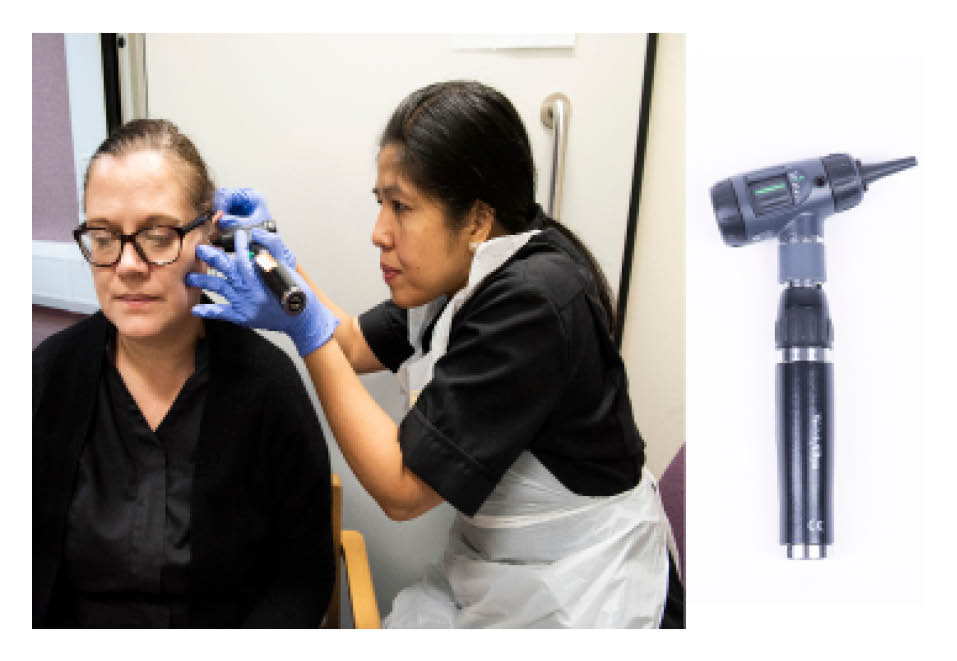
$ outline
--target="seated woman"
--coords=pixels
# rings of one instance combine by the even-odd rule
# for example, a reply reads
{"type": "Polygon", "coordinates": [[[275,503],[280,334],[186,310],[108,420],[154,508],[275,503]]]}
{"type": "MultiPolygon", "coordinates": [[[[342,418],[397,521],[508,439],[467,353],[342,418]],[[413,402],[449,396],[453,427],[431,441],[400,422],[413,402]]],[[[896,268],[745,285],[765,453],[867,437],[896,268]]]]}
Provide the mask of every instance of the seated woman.
{"type": "Polygon", "coordinates": [[[33,353],[33,626],[146,627],[318,627],[328,604],[334,579],[328,454],[314,408],[289,357],[252,331],[228,323],[201,320],[190,313],[201,293],[184,285],[187,272],[206,269],[194,256],[197,244],[208,242],[217,220],[211,212],[215,188],[194,145],[171,122],[137,119],[114,132],[92,156],[83,186],[86,221],[74,234],[91,268],[101,312],[47,339],[33,353]]]}

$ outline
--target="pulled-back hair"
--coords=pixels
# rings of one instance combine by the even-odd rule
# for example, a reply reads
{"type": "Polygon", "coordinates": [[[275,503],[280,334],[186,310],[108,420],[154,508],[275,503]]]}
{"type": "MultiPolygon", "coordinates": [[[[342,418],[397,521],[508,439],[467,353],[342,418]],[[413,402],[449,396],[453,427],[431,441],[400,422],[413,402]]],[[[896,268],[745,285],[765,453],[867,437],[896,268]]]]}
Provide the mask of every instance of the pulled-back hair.
{"type": "Polygon", "coordinates": [[[211,213],[215,186],[209,175],[206,165],[192,141],[180,131],[178,127],[170,121],[161,119],[137,119],[129,122],[115,129],[109,137],[102,142],[91,158],[84,176],[84,210],[86,193],[91,170],[99,157],[107,155],[117,158],[136,151],[152,149],[173,157],[177,160],[186,176],[186,194],[188,203],[199,213],[211,213]]]}
{"type": "MultiPolygon", "coordinates": [[[[452,229],[461,227],[474,203],[479,200],[493,209],[497,220],[511,235],[531,229],[540,209],[535,202],[535,170],[530,144],[524,124],[511,102],[497,90],[473,81],[450,81],[429,85],[412,93],[401,102],[387,124],[380,139],[380,149],[394,143],[400,149],[399,166],[404,176],[418,188],[441,203],[446,209],[446,221],[452,229]]],[[[593,255],[573,232],[557,221],[546,216],[544,226],[553,227],[568,239],[584,259],[593,275],[605,315],[608,332],[614,334],[615,314],[607,281],[593,255]]]]}

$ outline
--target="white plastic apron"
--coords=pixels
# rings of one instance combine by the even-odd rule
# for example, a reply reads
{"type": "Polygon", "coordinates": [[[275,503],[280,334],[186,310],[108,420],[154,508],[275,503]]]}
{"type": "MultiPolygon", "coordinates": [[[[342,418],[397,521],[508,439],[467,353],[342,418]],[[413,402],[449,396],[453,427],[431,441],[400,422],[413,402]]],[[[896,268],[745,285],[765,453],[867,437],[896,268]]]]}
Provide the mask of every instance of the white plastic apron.
{"type": "MultiPolygon", "coordinates": [[[[639,484],[630,491],[608,498],[580,496],[567,489],[527,450],[518,457],[473,518],[457,512],[443,559],[427,567],[422,581],[399,592],[384,623],[386,627],[658,627],[663,612],[668,580],[668,526],[652,475],[645,469],[639,484]]],[[[429,353],[422,354],[422,333],[445,301],[445,297],[409,311],[409,339],[416,352],[399,369],[400,384],[410,406],[432,377],[433,367],[446,350],[452,318],[485,277],[500,266],[533,236],[537,230],[521,234],[504,236],[480,244],[474,257],[467,285],[450,300],[435,323],[429,353]]]]}

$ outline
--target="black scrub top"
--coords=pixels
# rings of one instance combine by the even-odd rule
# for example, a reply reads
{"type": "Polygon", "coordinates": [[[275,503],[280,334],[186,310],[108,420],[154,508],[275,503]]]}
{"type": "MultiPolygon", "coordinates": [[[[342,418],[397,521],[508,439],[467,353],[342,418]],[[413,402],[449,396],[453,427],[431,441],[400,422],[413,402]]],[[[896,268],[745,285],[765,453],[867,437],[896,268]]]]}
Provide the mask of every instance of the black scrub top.
{"type": "MultiPolygon", "coordinates": [[[[399,426],[399,440],[405,464],[459,511],[473,516],[520,453],[528,449],[567,489],[584,496],[611,496],[637,485],[644,459],[644,444],[633,419],[624,366],[605,324],[595,282],[584,259],[557,229],[545,228],[481,283],[452,320],[447,351],[436,363],[432,380],[421,392],[412,409],[399,426]]],[[[408,339],[407,312],[389,300],[360,315],[359,323],[366,340],[380,362],[394,372],[414,353],[408,339]]],[[[427,327],[423,343],[426,348],[433,329],[427,327]]]]}
{"type": "Polygon", "coordinates": [[[80,458],[76,487],[69,511],[65,545],[65,563],[73,592],[76,620],[79,627],[110,628],[163,628],[188,626],[187,594],[189,587],[190,545],[190,507],[194,468],[193,462],[209,380],[209,346],[204,338],[197,345],[194,370],[156,430],[152,431],[114,365],[115,330],[104,355],[104,378],[100,379],[92,428],[80,458]]]}

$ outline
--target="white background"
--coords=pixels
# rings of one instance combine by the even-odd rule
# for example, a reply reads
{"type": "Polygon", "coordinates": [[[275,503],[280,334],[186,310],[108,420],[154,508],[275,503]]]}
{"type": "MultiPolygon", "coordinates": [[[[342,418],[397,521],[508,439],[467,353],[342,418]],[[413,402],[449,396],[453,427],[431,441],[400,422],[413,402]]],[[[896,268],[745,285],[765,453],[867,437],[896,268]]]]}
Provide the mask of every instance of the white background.
{"type": "Polygon", "coordinates": [[[922,500],[921,366],[916,351],[922,313],[923,162],[922,61],[914,58],[745,56],[707,58],[689,70],[688,145],[703,157],[689,159],[687,237],[687,393],[690,497],[696,505],[688,565],[700,599],[789,602],[809,600],[893,601],[918,597],[923,536],[914,519],[922,500]],[[723,244],[711,208],[709,189],[713,183],[740,172],[833,153],[847,152],[864,163],[916,155],[919,166],[872,184],[857,207],[826,219],[824,226],[828,279],[824,285],[834,326],[834,540],[829,559],[821,563],[787,561],[779,540],[775,428],[774,325],[780,293],[776,239],[734,249],[723,244]]]}
{"type": "Polygon", "coordinates": [[[934,31],[930,14],[915,28],[912,13],[871,29],[841,29],[839,21],[783,33],[759,30],[689,34],[688,65],[687,369],[689,630],[698,630],[698,640],[735,641],[745,659],[780,653],[790,659],[828,649],[886,658],[931,647],[953,621],[953,535],[955,499],[951,475],[954,455],[953,318],[953,111],[955,55],[950,37],[934,31]],[[835,328],[835,540],[829,559],[819,562],[788,561],[778,542],[777,472],[774,445],[774,371],[773,326],[779,294],[776,245],[769,243],[730,249],[721,242],[707,191],[717,180],[763,166],[843,151],[867,162],[916,155],[918,167],[874,183],[858,206],[825,221],[828,268],[827,293],[835,328]]]}

